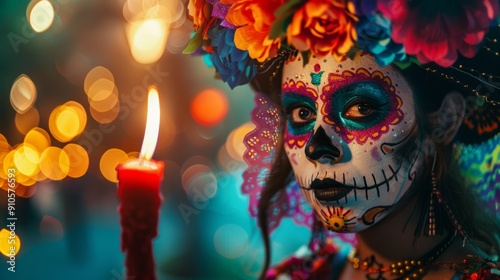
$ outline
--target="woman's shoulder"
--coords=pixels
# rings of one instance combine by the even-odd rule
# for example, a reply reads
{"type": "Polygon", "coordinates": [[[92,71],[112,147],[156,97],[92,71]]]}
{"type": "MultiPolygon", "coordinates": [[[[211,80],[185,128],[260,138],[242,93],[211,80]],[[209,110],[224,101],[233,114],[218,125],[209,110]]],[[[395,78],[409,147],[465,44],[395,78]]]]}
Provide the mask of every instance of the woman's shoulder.
{"type": "MultiPolygon", "coordinates": [[[[318,280],[329,279],[338,279],[352,249],[350,245],[344,244],[340,245],[332,242],[328,242],[320,246],[316,246],[312,249],[306,245],[298,249],[294,255],[284,260],[279,264],[269,269],[266,275],[266,280],[285,280],[289,279],[298,280],[314,279],[318,280]]],[[[459,267],[454,267],[454,270],[461,271],[456,273],[450,280],[500,280],[500,271],[497,263],[489,262],[483,260],[475,262],[468,262],[459,267]]]]}
{"type": "Polygon", "coordinates": [[[455,276],[450,280],[500,280],[500,271],[494,269],[488,268],[481,268],[473,273],[465,274],[459,273],[455,274],[455,276]]]}
{"type": "Polygon", "coordinates": [[[276,279],[279,280],[292,279],[296,280],[309,279],[337,279],[336,274],[340,273],[343,266],[351,249],[348,245],[340,246],[334,243],[329,242],[314,250],[310,249],[306,246],[301,247],[294,255],[286,259],[276,266],[272,267],[268,272],[266,278],[270,280],[276,279]]]}

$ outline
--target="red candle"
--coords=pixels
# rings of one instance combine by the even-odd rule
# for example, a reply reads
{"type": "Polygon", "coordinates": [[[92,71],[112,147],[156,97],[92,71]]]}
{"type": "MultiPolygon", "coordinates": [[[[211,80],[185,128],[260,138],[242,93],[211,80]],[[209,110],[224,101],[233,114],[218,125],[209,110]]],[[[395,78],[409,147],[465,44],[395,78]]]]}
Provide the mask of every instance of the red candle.
{"type": "Polygon", "coordinates": [[[126,253],[125,263],[127,276],[137,280],[148,279],[156,279],[155,268],[152,247],[152,240],[157,234],[157,229],[159,210],[162,199],[160,188],[163,177],[164,162],[151,160],[157,141],[159,126],[159,103],[157,91],[153,89],[149,92],[148,103],[148,112],[145,135],[139,159],[128,161],[116,167],[119,181],[117,195],[121,202],[118,209],[120,214],[120,223],[122,228],[121,241],[121,250],[126,253]]]}
{"type": "Polygon", "coordinates": [[[158,215],[162,197],[160,191],[160,187],[163,176],[164,163],[160,161],[147,161],[138,159],[133,161],[129,161],[117,167],[119,183],[118,186],[118,196],[121,202],[119,207],[120,221],[122,227],[121,242],[121,250],[126,253],[125,263],[127,271],[127,276],[134,277],[130,279],[156,279],[155,274],[155,268],[152,249],[152,240],[157,234],[158,215]]]}

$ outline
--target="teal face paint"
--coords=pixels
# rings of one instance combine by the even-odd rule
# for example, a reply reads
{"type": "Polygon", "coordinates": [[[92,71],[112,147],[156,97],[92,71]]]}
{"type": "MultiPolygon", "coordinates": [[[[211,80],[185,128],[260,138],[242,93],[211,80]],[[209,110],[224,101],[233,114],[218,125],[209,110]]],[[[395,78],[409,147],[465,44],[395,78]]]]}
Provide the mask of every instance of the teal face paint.
{"type": "Polygon", "coordinates": [[[316,119],[318,107],[318,94],[315,89],[308,87],[307,84],[302,81],[297,81],[293,79],[290,79],[282,84],[282,103],[287,115],[287,121],[285,127],[285,141],[287,146],[291,148],[296,147],[300,148],[304,146],[307,140],[310,136],[314,127],[316,119]]]}
{"type": "Polygon", "coordinates": [[[344,125],[348,130],[362,130],[367,129],[379,123],[385,119],[389,113],[391,108],[390,100],[388,94],[383,87],[376,83],[372,82],[357,82],[340,89],[336,93],[331,96],[331,104],[330,109],[327,113],[344,125]]]}
{"type": "Polygon", "coordinates": [[[310,98],[304,95],[293,93],[284,93],[282,96],[282,103],[287,116],[287,124],[288,132],[293,135],[302,135],[309,132],[313,129],[316,117],[317,111],[315,106],[315,102],[310,98]]]}

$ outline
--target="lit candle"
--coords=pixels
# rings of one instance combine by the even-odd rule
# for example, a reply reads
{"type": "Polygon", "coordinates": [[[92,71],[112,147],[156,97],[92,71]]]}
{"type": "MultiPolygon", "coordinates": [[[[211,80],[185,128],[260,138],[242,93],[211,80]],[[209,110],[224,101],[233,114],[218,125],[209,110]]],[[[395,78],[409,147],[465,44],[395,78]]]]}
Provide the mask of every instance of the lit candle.
{"type": "Polygon", "coordinates": [[[160,114],[158,92],[154,89],[150,89],[148,97],[148,108],[145,134],[139,158],[125,162],[117,167],[119,181],[117,194],[121,203],[118,209],[121,217],[120,222],[122,227],[121,242],[121,250],[126,253],[125,263],[128,277],[139,280],[144,279],[156,279],[152,247],[152,240],[157,234],[157,229],[159,210],[162,199],[160,188],[163,177],[164,162],[151,160],[156,146],[159,129],[160,114]]]}

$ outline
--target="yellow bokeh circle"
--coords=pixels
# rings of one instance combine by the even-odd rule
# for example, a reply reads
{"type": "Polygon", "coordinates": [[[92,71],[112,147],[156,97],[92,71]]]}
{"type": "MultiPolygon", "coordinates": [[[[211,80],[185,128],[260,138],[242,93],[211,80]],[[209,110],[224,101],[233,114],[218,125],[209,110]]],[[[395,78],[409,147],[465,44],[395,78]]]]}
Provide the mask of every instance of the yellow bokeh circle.
{"type": "Polygon", "coordinates": [[[118,182],[117,175],[116,167],[120,164],[125,162],[130,159],[127,154],[122,150],[114,148],[111,148],[104,153],[101,158],[100,163],[100,169],[103,176],[109,181],[114,182],[118,182]]]}
{"type": "Polygon", "coordinates": [[[62,105],[55,108],[51,113],[49,117],[49,129],[51,133],[58,141],[63,142],[68,142],[70,141],[83,132],[87,122],[87,117],[86,112],[82,105],[74,101],[69,101],[62,105]]]}
{"type": "Polygon", "coordinates": [[[47,178],[55,181],[64,179],[68,174],[70,167],[70,161],[69,157],[65,151],[57,147],[51,146],[44,150],[40,158],[40,169],[47,178]]]}
{"type": "Polygon", "coordinates": [[[16,235],[14,230],[3,228],[0,232],[0,251],[4,256],[8,257],[17,255],[21,247],[21,243],[20,238],[16,235]]]}
{"type": "Polygon", "coordinates": [[[81,146],[77,144],[70,143],[65,146],[62,150],[68,154],[70,167],[68,172],[68,176],[74,178],[78,178],[82,176],[87,172],[89,165],[89,157],[87,151],[81,146]]]}

